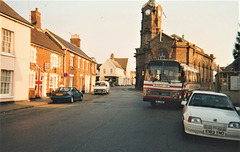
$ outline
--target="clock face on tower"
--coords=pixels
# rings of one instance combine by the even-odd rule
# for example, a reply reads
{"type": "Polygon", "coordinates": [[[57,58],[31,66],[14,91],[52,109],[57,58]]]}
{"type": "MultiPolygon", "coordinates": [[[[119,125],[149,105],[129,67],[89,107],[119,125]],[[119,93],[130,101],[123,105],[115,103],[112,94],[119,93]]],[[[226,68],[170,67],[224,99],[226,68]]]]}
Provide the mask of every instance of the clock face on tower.
{"type": "Polygon", "coordinates": [[[146,15],[150,15],[151,11],[150,9],[147,9],[145,12],[146,15]]]}

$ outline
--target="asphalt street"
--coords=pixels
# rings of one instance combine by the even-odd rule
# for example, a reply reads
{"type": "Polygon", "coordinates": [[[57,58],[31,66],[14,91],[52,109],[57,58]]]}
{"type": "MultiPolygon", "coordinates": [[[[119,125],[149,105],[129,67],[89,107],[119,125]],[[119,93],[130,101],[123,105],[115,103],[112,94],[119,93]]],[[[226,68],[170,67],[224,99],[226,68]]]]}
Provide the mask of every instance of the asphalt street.
{"type": "Polygon", "coordinates": [[[162,105],[156,108],[152,108],[149,103],[142,102],[142,93],[128,87],[116,87],[111,89],[110,94],[106,95],[96,95],[96,98],[92,98],[91,100],[73,103],[49,104],[37,107],[14,111],[0,114],[0,121],[1,125],[0,132],[0,152],[29,152],[33,151],[46,152],[184,152],[192,151],[197,152],[233,152],[240,151],[240,143],[238,142],[192,136],[186,136],[183,134],[181,120],[182,109],[177,106],[169,106],[162,105]]]}

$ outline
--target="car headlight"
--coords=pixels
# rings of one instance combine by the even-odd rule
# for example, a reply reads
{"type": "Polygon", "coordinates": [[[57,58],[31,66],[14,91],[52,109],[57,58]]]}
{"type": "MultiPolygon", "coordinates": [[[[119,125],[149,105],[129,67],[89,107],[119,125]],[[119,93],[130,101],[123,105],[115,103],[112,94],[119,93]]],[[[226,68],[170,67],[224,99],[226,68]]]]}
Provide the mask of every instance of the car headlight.
{"type": "Polygon", "coordinates": [[[144,96],[150,96],[150,89],[144,89],[144,96]]]}
{"type": "Polygon", "coordinates": [[[189,116],[188,121],[189,122],[193,123],[202,124],[202,122],[201,118],[195,117],[193,117],[189,116]]]}
{"type": "Polygon", "coordinates": [[[238,122],[230,122],[228,126],[230,128],[235,128],[240,129],[240,123],[238,122]]]}

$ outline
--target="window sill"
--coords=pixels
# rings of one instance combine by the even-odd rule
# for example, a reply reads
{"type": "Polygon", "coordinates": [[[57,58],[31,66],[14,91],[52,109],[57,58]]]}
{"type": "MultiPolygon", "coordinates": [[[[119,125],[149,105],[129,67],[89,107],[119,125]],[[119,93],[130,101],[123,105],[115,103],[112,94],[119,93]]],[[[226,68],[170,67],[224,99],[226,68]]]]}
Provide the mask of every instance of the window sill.
{"type": "Polygon", "coordinates": [[[3,56],[6,56],[14,58],[16,57],[14,55],[9,53],[1,52],[2,57],[3,56]]]}
{"type": "Polygon", "coordinates": [[[4,95],[4,97],[1,93],[0,95],[0,99],[13,99],[14,97],[9,95],[8,97],[8,95],[4,95]]]}

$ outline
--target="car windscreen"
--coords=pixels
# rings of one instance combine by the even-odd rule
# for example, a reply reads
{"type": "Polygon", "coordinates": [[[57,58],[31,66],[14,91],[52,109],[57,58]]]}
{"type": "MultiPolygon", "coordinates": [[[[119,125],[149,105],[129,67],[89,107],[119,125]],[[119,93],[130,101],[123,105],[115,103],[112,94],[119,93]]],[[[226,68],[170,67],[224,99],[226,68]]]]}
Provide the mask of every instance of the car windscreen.
{"type": "Polygon", "coordinates": [[[105,86],[107,85],[103,82],[98,82],[97,81],[96,86],[105,86]]]}
{"type": "Polygon", "coordinates": [[[221,109],[234,110],[234,107],[229,98],[225,96],[216,95],[208,94],[201,94],[195,93],[191,98],[189,104],[189,106],[195,106],[206,107],[217,108],[221,109]]]}

